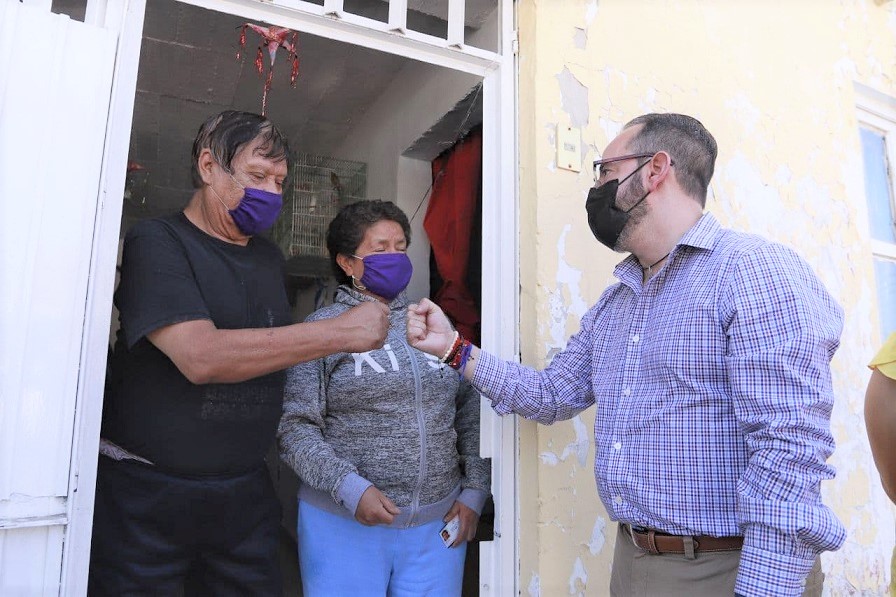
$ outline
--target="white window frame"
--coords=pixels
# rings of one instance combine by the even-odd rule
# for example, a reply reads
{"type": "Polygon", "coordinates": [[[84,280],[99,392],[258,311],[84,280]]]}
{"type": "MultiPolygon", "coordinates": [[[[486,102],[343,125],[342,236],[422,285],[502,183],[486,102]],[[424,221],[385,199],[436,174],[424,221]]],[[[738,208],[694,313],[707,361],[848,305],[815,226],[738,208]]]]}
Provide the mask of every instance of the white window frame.
{"type": "MultiPolygon", "coordinates": [[[[883,134],[889,170],[889,176],[891,211],[896,218],[896,99],[857,82],[855,86],[858,126],[867,128],[877,131],[883,134]]],[[[873,258],[880,258],[896,262],[896,243],[890,243],[871,238],[869,225],[869,235],[873,258]]],[[[865,200],[867,206],[867,196],[862,196],[865,200]]],[[[867,212],[865,221],[868,222],[867,212]]]]}
{"type": "MultiPolygon", "coordinates": [[[[328,0],[323,7],[298,0],[178,0],[186,3],[256,21],[268,21],[300,31],[483,77],[483,113],[482,346],[503,358],[519,361],[518,167],[514,0],[497,0],[500,13],[500,52],[495,53],[465,45],[462,38],[463,0],[449,0],[449,39],[441,39],[407,30],[400,10],[405,0],[393,0],[388,24],[343,12],[340,0],[328,0]]],[[[71,479],[76,490],[70,503],[71,525],[66,539],[63,563],[62,593],[85,593],[96,474],[96,452],[101,416],[109,325],[122,207],[121,196],[131,131],[137,72],[146,0],[89,0],[85,21],[97,24],[113,23],[121,32],[95,231],[82,351],[84,367],[79,387],[79,410],[72,456],[71,479]]],[[[493,488],[496,512],[494,541],[480,544],[480,595],[518,595],[518,573],[517,426],[515,417],[498,418],[489,407],[482,406],[481,454],[492,458],[493,488]]]]}

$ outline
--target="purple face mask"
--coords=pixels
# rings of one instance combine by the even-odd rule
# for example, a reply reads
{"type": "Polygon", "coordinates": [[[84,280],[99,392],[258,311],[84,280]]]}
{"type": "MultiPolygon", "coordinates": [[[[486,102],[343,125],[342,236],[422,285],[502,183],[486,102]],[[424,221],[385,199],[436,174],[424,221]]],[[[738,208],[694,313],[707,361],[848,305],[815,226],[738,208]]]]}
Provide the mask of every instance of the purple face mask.
{"type": "Polygon", "coordinates": [[[247,236],[253,236],[268,230],[275,222],[282,208],[282,195],[255,188],[244,187],[231,175],[232,180],[243,189],[244,194],[236,208],[230,209],[213,187],[209,187],[228,211],[240,231],[247,236]]]}
{"type": "Polygon", "coordinates": [[[246,187],[244,191],[244,195],[237,207],[229,212],[235,223],[242,233],[248,236],[253,236],[266,231],[273,226],[282,208],[282,195],[254,188],[246,187]]]}
{"type": "Polygon", "coordinates": [[[363,290],[367,290],[390,301],[397,297],[407,286],[411,278],[413,270],[412,263],[405,253],[373,253],[362,258],[356,255],[354,257],[362,260],[364,264],[364,273],[360,281],[363,290]]]}

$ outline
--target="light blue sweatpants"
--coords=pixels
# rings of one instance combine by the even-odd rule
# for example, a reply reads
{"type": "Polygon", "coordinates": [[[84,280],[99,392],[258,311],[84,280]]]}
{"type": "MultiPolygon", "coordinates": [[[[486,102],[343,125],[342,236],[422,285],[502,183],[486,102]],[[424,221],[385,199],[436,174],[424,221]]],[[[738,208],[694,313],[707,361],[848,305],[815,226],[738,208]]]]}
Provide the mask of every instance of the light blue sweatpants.
{"type": "Polygon", "coordinates": [[[440,520],[414,527],[399,529],[376,526],[367,526],[325,511],[300,501],[297,524],[299,560],[304,597],[326,597],[338,595],[381,597],[459,596],[461,592],[466,544],[452,548],[446,548],[439,535],[444,523],[440,520]]]}

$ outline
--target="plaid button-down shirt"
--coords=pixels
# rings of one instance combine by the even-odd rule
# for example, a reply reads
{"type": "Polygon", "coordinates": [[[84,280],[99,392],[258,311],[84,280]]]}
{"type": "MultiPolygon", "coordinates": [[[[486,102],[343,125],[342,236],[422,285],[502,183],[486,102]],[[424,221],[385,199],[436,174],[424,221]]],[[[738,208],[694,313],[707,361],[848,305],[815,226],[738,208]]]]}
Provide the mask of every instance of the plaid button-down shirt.
{"type": "Polygon", "coordinates": [[[846,538],[843,526],[819,498],[820,481],[834,477],[834,469],[825,463],[834,448],[829,423],[834,398],[829,363],[838,346],[843,313],[805,262],[790,249],[754,236],[724,229],[707,213],[681,238],[662,269],[643,285],[640,264],[630,255],[614,271],[620,282],[608,288],[581,321],[581,328],[545,370],[538,372],[482,352],[473,380],[501,415],[513,412],[545,424],[569,418],[595,404],[595,474],[600,498],[613,519],[678,535],[746,536],[735,592],[745,595],[798,595],[818,552],[838,549],[846,538]]]}

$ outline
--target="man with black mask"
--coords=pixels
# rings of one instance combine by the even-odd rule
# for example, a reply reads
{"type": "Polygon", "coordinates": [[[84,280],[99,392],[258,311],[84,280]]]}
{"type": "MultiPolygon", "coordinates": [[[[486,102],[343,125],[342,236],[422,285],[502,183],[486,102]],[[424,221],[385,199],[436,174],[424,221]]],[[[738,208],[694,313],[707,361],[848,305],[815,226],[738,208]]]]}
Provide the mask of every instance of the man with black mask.
{"type": "Polygon", "coordinates": [[[829,364],[842,332],[842,311],[806,263],[788,248],[756,236],[725,229],[703,209],[717,154],[716,141],[697,119],[679,114],[648,114],[629,121],[595,164],[596,183],[585,204],[589,225],[597,240],[615,251],[631,253],[614,270],[619,282],[605,290],[597,303],[582,319],[580,330],[542,372],[496,358],[457,335],[438,306],[426,300],[409,308],[408,338],[411,344],[454,365],[487,397],[498,414],[516,413],[545,424],[568,419],[595,404],[595,473],[598,491],[610,516],[619,523],[609,592],[614,596],[683,595],[821,595],[823,576],[817,563],[820,552],[839,549],[845,539],[845,528],[820,500],[820,482],[835,475],[826,461],[834,447],[829,422],[834,398],[829,364]]]}
{"type": "Polygon", "coordinates": [[[364,303],[327,322],[293,324],[284,284],[283,256],[274,243],[260,235],[272,225],[280,212],[289,154],[286,140],[266,117],[246,112],[226,111],[209,118],[199,129],[192,151],[193,196],[182,212],[142,221],[129,229],[124,242],[120,283],[114,297],[121,322],[105,393],[88,592],[92,595],[176,595],[197,593],[203,595],[278,595],[282,592],[278,560],[280,508],[263,459],[274,439],[281,413],[286,367],[337,352],[362,352],[382,347],[389,326],[388,308],[378,303],[364,303]]]}

